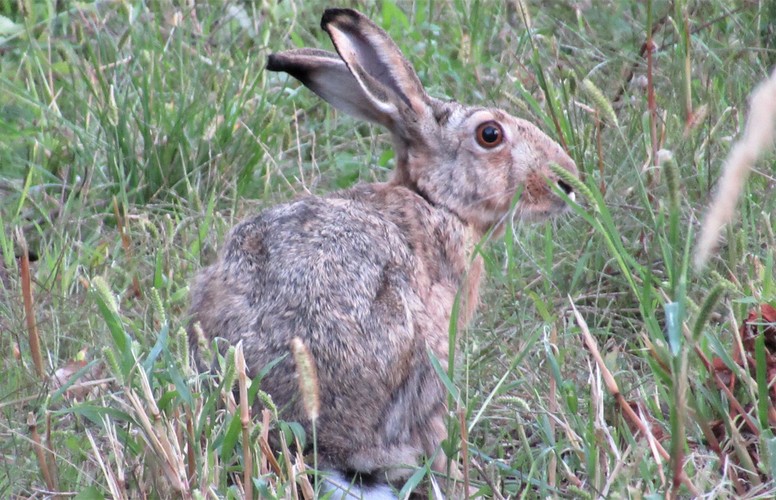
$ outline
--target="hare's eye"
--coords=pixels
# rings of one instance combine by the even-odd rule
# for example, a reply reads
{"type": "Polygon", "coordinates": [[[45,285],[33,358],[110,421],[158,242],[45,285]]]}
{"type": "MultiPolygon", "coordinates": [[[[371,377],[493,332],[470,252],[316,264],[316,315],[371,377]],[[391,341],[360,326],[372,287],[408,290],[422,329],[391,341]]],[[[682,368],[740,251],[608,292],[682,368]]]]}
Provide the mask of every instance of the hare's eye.
{"type": "Polygon", "coordinates": [[[488,121],[479,125],[476,130],[476,140],[479,145],[484,148],[494,148],[503,142],[504,134],[500,124],[495,121],[488,121]]]}

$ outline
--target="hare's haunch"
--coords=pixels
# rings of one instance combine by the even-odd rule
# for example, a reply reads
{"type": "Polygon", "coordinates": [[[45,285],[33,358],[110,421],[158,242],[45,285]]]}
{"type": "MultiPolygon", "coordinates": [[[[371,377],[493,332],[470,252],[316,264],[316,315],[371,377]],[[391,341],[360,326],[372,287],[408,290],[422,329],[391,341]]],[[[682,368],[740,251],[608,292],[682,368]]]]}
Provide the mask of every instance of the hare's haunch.
{"type": "Polygon", "coordinates": [[[476,306],[482,261],[471,256],[477,242],[492,229],[496,234],[511,216],[539,220],[565,211],[566,203],[548,186],[548,180],[573,197],[572,189],[548,168],[552,162],[576,174],[575,164],[559,145],[533,125],[502,110],[439,100],[427,95],[414,70],[388,35],[360,13],[347,9],[327,9],[321,24],[333,41],[337,53],[314,49],[297,49],[271,55],[266,69],[289,73],[333,106],[355,117],[380,124],[392,133],[397,169],[388,183],[363,184],[322,197],[308,196],[271,208],[233,227],[216,262],[201,272],[192,287],[191,324],[199,323],[206,339],[223,338],[233,345],[242,341],[250,374],[255,375],[272,362],[278,362],[261,381],[261,388],[270,394],[285,420],[302,422],[311,439],[311,424],[301,397],[294,357],[290,355],[291,340],[298,337],[309,351],[316,367],[320,401],[316,425],[319,462],[345,485],[355,473],[400,485],[424,456],[435,456],[434,469],[444,471],[444,454],[437,450],[445,435],[445,389],[431,363],[429,351],[446,367],[449,349],[448,335],[455,296],[461,290],[458,325],[466,324],[476,306]],[[513,200],[519,190],[522,194],[513,211],[513,200]]]}

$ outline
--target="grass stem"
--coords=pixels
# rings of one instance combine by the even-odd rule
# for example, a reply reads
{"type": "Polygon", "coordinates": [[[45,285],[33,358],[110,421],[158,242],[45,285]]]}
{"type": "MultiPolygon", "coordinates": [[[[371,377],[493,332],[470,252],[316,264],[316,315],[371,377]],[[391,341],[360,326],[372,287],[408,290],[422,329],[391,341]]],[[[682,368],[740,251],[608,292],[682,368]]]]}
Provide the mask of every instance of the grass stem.
{"type": "Polygon", "coordinates": [[[17,229],[16,234],[21,255],[20,258],[20,279],[22,287],[23,300],[29,346],[31,355],[37,376],[44,381],[46,376],[41,350],[40,338],[35,317],[35,312],[32,288],[32,279],[30,269],[30,263],[29,252],[27,242],[21,229],[17,229]]]}

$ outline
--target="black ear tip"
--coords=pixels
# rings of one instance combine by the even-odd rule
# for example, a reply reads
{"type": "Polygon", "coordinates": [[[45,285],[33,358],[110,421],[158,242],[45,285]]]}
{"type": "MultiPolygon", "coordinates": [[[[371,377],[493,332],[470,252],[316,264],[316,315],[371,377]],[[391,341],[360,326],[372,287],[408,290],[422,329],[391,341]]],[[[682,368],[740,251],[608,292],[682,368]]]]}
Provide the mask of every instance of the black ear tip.
{"type": "Polygon", "coordinates": [[[278,54],[270,54],[267,58],[266,69],[270,71],[282,71],[281,64],[277,55],[278,54]]]}
{"type": "Polygon", "coordinates": [[[358,19],[360,15],[357,11],[351,9],[343,8],[330,8],[325,10],[322,16],[321,23],[321,28],[326,30],[328,24],[337,18],[344,17],[350,18],[354,20],[358,19]]]}

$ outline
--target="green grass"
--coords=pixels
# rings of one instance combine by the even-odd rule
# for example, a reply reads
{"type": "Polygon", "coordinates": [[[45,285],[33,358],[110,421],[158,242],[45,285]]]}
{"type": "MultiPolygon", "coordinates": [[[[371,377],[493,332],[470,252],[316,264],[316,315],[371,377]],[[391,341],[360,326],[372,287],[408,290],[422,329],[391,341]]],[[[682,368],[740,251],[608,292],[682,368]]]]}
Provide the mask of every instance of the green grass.
{"type": "MultiPolygon", "coordinates": [[[[773,38],[776,10],[769,2],[592,2],[526,2],[531,30],[513,2],[422,1],[360,7],[394,36],[432,95],[503,107],[534,122],[565,145],[579,164],[587,194],[571,216],[541,225],[520,224],[484,250],[488,275],[477,320],[459,336],[447,453],[454,457],[462,449],[460,416],[468,429],[468,473],[485,497],[689,496],[688,485],[673,486],[681,468],[697,491],[709,496],[773,497],[776,459],[764,344],[757,349],[751,375],[740,368],[732,395],[716,386],[701,359],[718,357],[730,367],[740,323],[758,303],[776,304],[774,253],[776,238],[773,153],[759,161],[719,252],[702,273],[688,265],[700,220],[715,188],[724,158],[744,124],[748,95],[776,61],[773,38]],[[584,342],[570,302],[581,312],[624,399],[643,410],[644,420],[673,459],[657,459],[649,441],[625,420],[584,342]],[[642,47],[651,32],[656,46],[651,74],[642,47]],[[658,148],[671,152],[672,161],[653,163],[653,128],[658,148]],[[753,424],[747,428],[731,408],[738,401],[753,424]],[[649,114],[647,80],[653,83],[656,110],[649,114]]],[[[243,426],[229,390],[240,376],[228,355],[216,390],[190,369],[185,334],[188,282],[213,258],[230,226],[242,217],[303,192],[319,193],[388,177],[393,162],[387,133],[339,114],[297,83],[263,71],[266,54],[296,46],[331,47],[318,25],[326,2],[208,2],[191,9],[186,2],[0,2],[0,353],[0,497],[79,493],[84,498],[175,496],[173,475],[186,490],[211,497],[241,496],[245,458],[252,457],[253,490],[266,497],[292,498],[288,450],[277,451],[278,473],[260,449],[261,417],[243,426]],[[45,376],[35,373],[22,290],[19,230],[36,257],[30,277],[45,376]],[[50,375],[66,366],[93,386],[76,393],[51,384],[50,375]]],[[[287,444],[302,438],[295,424],[268,420],[286,430],[287,444]]],[[[413,479],[427,488],[422,468],[413,479]]]]}

